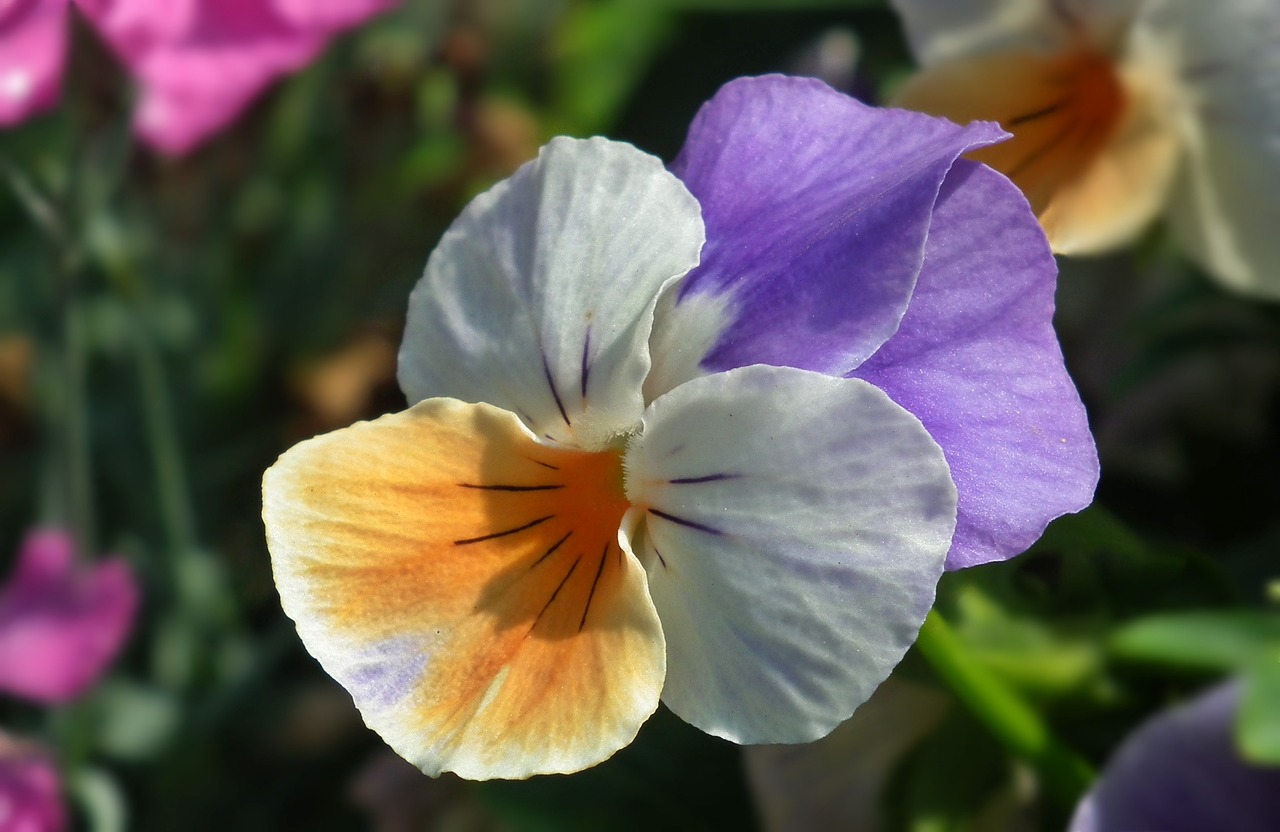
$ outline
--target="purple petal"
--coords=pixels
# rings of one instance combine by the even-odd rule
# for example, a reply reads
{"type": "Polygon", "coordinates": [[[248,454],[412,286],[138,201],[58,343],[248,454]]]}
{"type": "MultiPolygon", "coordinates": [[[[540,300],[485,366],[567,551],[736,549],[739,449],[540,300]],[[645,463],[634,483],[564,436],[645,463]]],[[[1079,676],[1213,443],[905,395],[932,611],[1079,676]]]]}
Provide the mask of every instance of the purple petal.
{"type": "Polygon", "coordinates": [[[54,764],[40,749],[0,736],[0,829],[16,832],[59,832],[66,828],[66,818],[60,792],[60,781],[54,764]]]}
{"type": "Polygon", "coordinates": [[[763,362],[843,375],[871,355],[897,328],[919,274],[934,203],[946,173],[960,155],[1004,136],[996,125],[979,124],[963,128],[941,119],[901,111],[870,108],[814,79],[768,76],[730,81],[699,111],[682,152],[672,167],[701,204],[708,232],[701,266],[684,279],[676,309],[697,295],[727,296],[729,312],[718,337],[701,362],[708,372],[763,362]]]}
{"type": "Polygon", "coordinates": [[[1235,747],[1232,728],[1240,694],[1238,683],[1219,686],[1189,703],[1156,716],[1131,735],[1112,758],[1097,783],[1078,808],[1069,832],[1132,832],[1136,830],[1158,830],[1162,832],[1204,832],[1209,829],[1236,832],[1270,832],[1280,828],[1280,768],[1259,767],[1244,762],[1235,747]]]}
{"type": "Polygon", "coordinates": [[[1011,557],[1031,546],[1051,519],[1087,506],[1098,480],[1098,457],[1079,396],[1066,371],[1052,323],[1057,268],[1038,225],[1022,196],[1006,178],[982,166],[960,160],[944,184],[933,217],[925,263],[910,306],[897,333],[853,374],[874,384],[919,418],[943,449],[959,493],[958,526],[946,567],[954,569],[1011,557]]]}
{"type": "Polygon", "coordinates": [[[131,627],[138,600],[133,574],[121,559],[109,559],[79,570],[73,562],[73,540],[63,531],[45,531],[29,534],[19,553],[17,565],[7,585],[0,592],[0,689],[41,702],[56,703],[72,699],[93,684],[120,650],[131,627]]]}
{"type": "Polygon", "coordinates": [[[66,14],[67,0],[10,0],[0,3],[0,127],[14,125],[52,106],[57,101],[66,43],[66,14]]]}

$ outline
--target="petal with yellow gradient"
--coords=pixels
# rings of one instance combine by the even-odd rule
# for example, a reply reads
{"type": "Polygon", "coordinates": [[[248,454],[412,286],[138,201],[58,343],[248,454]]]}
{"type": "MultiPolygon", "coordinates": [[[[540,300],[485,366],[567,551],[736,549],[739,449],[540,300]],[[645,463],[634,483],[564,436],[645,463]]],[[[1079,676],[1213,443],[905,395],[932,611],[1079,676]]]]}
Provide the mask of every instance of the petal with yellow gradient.
{"type": "Polygon", "coordinates": [[[964,122],[977,119],[997,121],[1014,136],[1007,142],[969,154],[969,158],[989,165],[1012,179],[1026,195],[1056,253],[1095,254],[1127,243],[1156,217],[1169,192],[1178,161],[1180,141],[1164,91],[1157,80],[1120,69],[1108,56],[1083,44],[1053,54],[1014,49],[941,63],[919,73],[900,91],[896,104],[964,122]]]}
{"type": "Polygon", "coordinates": [[[264,519],[277,587],[307,649],[351,693],[364,718],[396,751],[431,775],[450,770],[469,778],[523,778],[533,774],[575,771],[602,761],[629,742],[656,707],[665,674],[665,642],[640,564],[619,542],[618,525],[626,509],[619,454],[572,451],[540,444],[513,414],[487,405],[432,398],[406,411],[305,441],[284,454],[264,477],[264,519]]]}

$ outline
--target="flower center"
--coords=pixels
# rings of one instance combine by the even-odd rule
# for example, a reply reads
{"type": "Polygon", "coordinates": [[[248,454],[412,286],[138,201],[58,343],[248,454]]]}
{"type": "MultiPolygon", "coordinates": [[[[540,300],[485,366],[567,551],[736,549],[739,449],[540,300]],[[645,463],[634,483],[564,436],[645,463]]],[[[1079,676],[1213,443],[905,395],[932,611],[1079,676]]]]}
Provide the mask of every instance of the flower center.
{"type": "Polygon", "coordinates": [[[976,119],[997,121],[1014,136],[1006,142],[974,152],[970,157],[1005,173],[1021,188],[1039,215],[1058,192],[1082,176],[1114,136],[1129,106],[1129,97],[1112,58],[1089,46],[1082,45],[1051,55],[1028,51],[997,53],[940,65],[922,73],[906,85],[898,101],[901,105],[964,122],[976,119]]]}
{"type": "Polygon", "coordinates": [[[1024,191],[1036,212],[1041,213],[1060,189],[1080,177],[1088,169],[1115,133],[1126,107],[1127,97],[1110,59],[1092,50],[1079,50],[1048,61],[1027,60],[1025,68],[1022,109],[1000,118],[1000,123],[1014,135],[1010,141],[972,154],[973,158],[1004,172],[1024,191]]]}

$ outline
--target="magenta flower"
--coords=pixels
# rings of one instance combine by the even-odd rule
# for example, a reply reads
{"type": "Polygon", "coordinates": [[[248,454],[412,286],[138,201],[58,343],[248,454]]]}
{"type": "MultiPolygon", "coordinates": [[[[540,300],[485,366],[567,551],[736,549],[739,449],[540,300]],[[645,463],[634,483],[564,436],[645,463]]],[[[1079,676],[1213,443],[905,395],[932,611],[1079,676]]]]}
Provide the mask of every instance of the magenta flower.
{"type": "Polygon", "coordinates": [[[58,773],[51,759],[37,746],[12,740],[0,733],[0,828],[9,832],[59,832],[66,827],[65,813],[61,799],[58,773]]]}
{"type": "Polygon", "coordinates": [[[0,127],[16,124],[52,106],[56,101],[61,78],[65,46],[66,0],[0,0],[0,127]]]}
{"type": "Polygon", "coordinates": [[[139,597],[132,572],[124,561],[113,558],[84,569],[77,568],[73,558],[73,541],[67,533],[53,529],[29,533],[19,552],[17,565],[7,585],[0,592],[0,690],[45,703],[60,703],[75,697],[95,682],[122,647],[133,621],[139,597]]]}
{"type": "MultiPolygon", "coordinates": [[[[316,57],[331,37],[390,7],[396,0],[73,0],[127,66],[143,88],[134,119],[136,133],[151,146],[172,156],[187,153],[233,120],[277,78],[300,69],[316,57]]],[[[0,0],[0,124],[16,123],[53,103],[61,71],[67,0],[0,0]]]]}
{"type": "Polygon", "coordinates": [[[1162,832],[1202,832],[1215,829],[1225,832],[1269,832],[1280,827],[1280,768],[1251,764],[1242,758],[1233,738],[1233,724],[1239,703],[1240,685],[1234,682],[1218,686],[1187,703],[1152,718],[1129,737],[1112,758],[1096,784],[1078,807],[1068,832],[1132,832],[1136,830],[1158,830],[1162,832]]]}

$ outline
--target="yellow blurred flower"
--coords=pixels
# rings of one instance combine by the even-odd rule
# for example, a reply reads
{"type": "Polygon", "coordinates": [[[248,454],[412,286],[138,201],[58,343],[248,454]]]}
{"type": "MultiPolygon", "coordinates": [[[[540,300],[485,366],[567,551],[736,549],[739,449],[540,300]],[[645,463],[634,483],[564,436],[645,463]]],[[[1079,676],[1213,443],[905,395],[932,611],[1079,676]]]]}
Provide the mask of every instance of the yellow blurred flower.
{"type": "Polygon", "coordinates": [[[1010,141],[972,154],[1007,175],[1024,190],[1058,254],[1099,254],[1130,242],[1162,212],[1185,250],[1216,278],[1238,290],[1280,298],[1280,17],[1280,5],[1273,0],[1232,0],[1215,4],[1197,0],[894,0],[922,69],[902,87],[896,104],[960,120],[995,120],[1015,135],[1010,141]]]}

